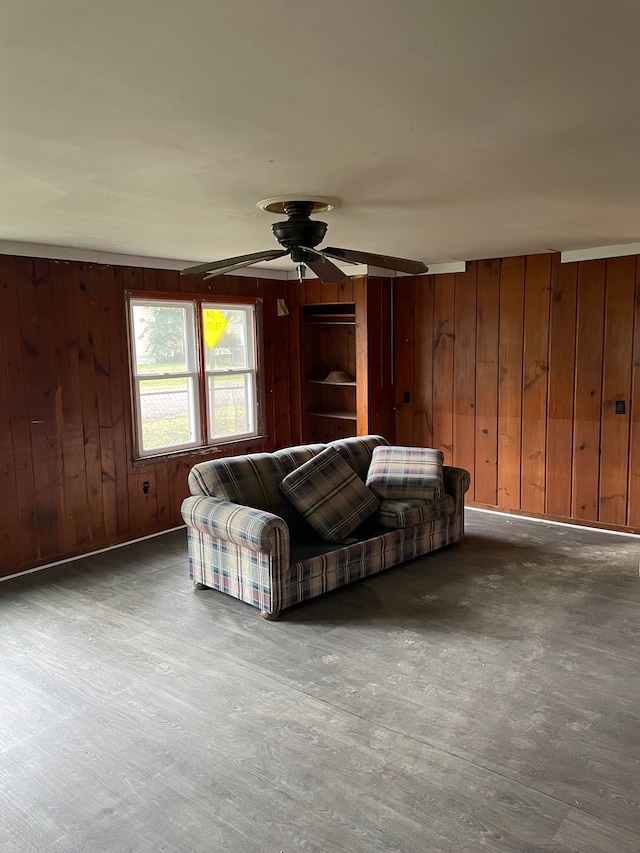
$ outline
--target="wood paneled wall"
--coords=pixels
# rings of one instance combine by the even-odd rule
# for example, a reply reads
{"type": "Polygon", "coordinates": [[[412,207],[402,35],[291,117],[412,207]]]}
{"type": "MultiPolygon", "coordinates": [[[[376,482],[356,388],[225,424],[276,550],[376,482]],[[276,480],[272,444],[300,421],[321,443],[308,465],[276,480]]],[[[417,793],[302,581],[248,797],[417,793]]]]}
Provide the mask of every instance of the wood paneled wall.
{"type": "Polygon", "coordinates": [[[447,463],[467,468],[472,474],[469,503],[640,531],[640,263],[635,256],[561,265],[559,255],[546,254],[470,263],[465,274],[399,279],[395,282],[397,442],[442,448],[447,463]],[[625,402],[625,414],[616,414],[616,400],[625,402]],[[405,390],[411,402],[403,402],[405,390]]]}
{"type": "Polygon", "coordinates": [[[276,314],[276,299],[286,297],[286,282],[229,276],[205,284],[197,278],[181,279],[178,272],[0,256],[0,325],[2,360],[0,372],[0,576],[149,534],[181,524],[180,503],[188,492],[186,481],[191,466],[205,457],[198,453],[136,463],[132,462],[132,433],[124,295],[125,290],[201,292],[255,296],[263,299],[267,438],[236,448],[237,453],[291,444],[289,380],[289,322],[276,314]]]}
{"type": "MultiPolygon", "coordinates": [[[[447,461],[472,471],[471,503],[640,531],[640,396],[640,274],[637,257],[561,265],[555,254],[475,262],[462,274],[395,280],[393,365],[389,360],[390,337],[379,334],[379,352],[368,349],[367,377],[381,375],[369,406],[378,430],[401,443],[441,447],[447,461]],[[615,415],[615,400],[625,401],[625,415],[615,415]]],[[[212,283],[183,278],[171,271],[0,256],[0,576],[180,525],[179,509],[191,465],[205,457],[198,453],[133,463],[124,290],[203,292],[257,296],[264,301],[265,372],[267,437],[235,450],[267,450],[299,442],[301,433],[298,306],[305,302],[367,301],[367,338],[378,315],[387,319],[387,282],[351,282],[338,286],[307,282],[302,290],[290,282],[227,276],[212,283]],[[289,297],[290,316],[277,317],[276,299],[289,297]]]]}

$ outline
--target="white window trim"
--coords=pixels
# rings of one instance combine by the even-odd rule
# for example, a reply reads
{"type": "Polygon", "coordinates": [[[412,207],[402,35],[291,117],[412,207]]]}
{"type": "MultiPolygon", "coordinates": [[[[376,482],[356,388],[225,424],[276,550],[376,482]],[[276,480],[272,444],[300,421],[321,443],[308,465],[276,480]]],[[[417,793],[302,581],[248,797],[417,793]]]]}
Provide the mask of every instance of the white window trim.
{"type": "Polygon", "coordinates": [[[182,298],[161,294],[155,296],[127,293],[127,311],[132,413],[135,442],[133,450],[134,460],[143,460],[176,455],[200,449],[204,451],[222,445],[252,440],[261,435],[263,428],[264,389],[262,381],[261,334],[260,300],[211,299],[211,295],[189,294],[182,298]],[[139,306],[192,307],[187,314],[192,320],[187,323],[186,344],[187,348],[186,361],[191,370],[167,373],[138,373],[137,344],[134,333],[133,308],[139,306]],[[144,450],[143,443],[140,382],[166,379],[166,378],[179,379],[185,378],[190,389],[190,404],[193,415],[194,441],[144,450]],[[203,313],[204,309],[241,309],[248,314],[248,326],[252,333],[249,337],[251,368],[220,370],[207,370],[203,359],[203,313]],[[212,418],[209,403],[209,377],[229,376],[233,375],[249,376],[250,390],[247,401],[253,404],[247,409],[250,413],[250,431],[221,437],[211,437],[212,418]]]}

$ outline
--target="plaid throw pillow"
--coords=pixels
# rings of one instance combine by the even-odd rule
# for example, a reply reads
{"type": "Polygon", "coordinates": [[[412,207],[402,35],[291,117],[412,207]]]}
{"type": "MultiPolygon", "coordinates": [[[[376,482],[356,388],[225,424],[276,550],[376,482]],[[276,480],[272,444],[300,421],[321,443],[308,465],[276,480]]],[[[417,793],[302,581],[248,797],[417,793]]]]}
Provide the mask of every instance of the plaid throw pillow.
{"type": "Polygon", "coordinates": [[[334,448],[327,448],[312,459],[305,463],[285,477],[280,484],[280,489],[303,516],[322,537],[330,541],[339,541],[350,534],[357,526],[377,509],[379,501],[334,448]]]}
{"type": "Polygon", "coordinates": [[[380,499],[396,500],[417,499],[427,501],[439,499],[444,494],[443,473],[443,455],[441,451],[429,448],[386,446],[374,447],[366,483],[380,499]]]}

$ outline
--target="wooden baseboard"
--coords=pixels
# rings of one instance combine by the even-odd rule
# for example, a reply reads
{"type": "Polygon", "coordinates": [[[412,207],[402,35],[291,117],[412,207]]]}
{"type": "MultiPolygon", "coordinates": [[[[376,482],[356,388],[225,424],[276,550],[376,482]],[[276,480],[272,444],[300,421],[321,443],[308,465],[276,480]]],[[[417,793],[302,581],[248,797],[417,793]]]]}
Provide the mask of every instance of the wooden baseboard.
{"type": "Polygon", "coordinates": [[[607,530],[613,532],[635,534],[640,534],[640,528],[608,524],[590,520],[579,519],[521,510],[470,501],[466,501],[465,506],[478,509],[522,517],[533,518],[538,520],[554,522],[587,527],[595,529],[607,530]]]}

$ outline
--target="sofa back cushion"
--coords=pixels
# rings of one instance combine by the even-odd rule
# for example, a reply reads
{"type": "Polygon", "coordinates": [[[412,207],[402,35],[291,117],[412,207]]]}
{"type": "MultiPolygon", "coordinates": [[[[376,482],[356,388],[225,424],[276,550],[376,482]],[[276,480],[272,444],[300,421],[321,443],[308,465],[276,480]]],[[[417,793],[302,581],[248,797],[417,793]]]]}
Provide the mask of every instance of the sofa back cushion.
{"type": "MultiPolygon", "coordinates": [[[[303,523],[300,514],[280,490],[279,485],[285,477],[315,457],[329,445],[319,444],[310,444],[285,448],[271,453],[254,453],[210,460],[194,465],[189,475],[189,486],[191,495],[216,497],[246,506],[271,512],[281,517],[293,528],[303,523]]],[[[389,444],[381,435],[345,439],[331,443],[341,456],[364,482],[374,446],[389,444]]]]}
{"type": "Polygon", "coordinates": [[[212,496],[257,509],[269,511],[283,518],[290,524],[299,517],[291,505],[283,496],[278,487],[283,475],[280,463],[271,453],[253,453],[208,461],[194,465],[189,476],[190,494],[212,496]]]}
{"type": "Polygon", "coordinates": [[[374,448],[381,446],[388,446],[389,442],[383,437],[379,435],[367,435],[369,436],[351,437],[330,442],[327,446],[336,449],[345,462],[349,465],[362,480],[366,480],[367,474],[371,461],[374,448]]]}
{"type": "Polygon", "coordinates": [[[282,471],[281,479],[325,449],[326,444],[312,444],[308,445],[304,445],[289,447],[275,451],[273,455],[278,461],[282,471]]]}

